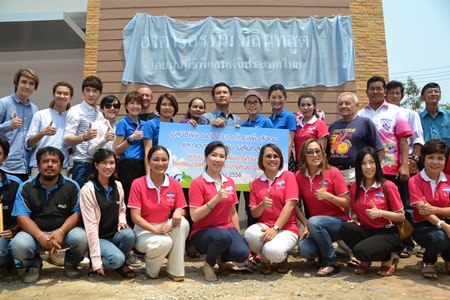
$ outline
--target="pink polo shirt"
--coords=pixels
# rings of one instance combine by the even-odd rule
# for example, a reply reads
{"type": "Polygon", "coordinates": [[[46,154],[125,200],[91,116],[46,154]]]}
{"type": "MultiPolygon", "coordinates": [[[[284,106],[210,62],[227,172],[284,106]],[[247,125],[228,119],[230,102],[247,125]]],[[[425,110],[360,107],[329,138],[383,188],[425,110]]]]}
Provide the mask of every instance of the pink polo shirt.
{"type": "Polygon", "coordinates": [[[149,175],[145,175],[133,181],[130,192],[128,203],[128,208],[136,208],[141,210],[141,215],[148,223],[155,224],[161,223],[168,220],[172,211],[177,208],[183,208],[187,206],[185,198],[181,187],[178,181],[166,175],[165,179],[160,188],[156,188],[149,175]]]}
{"type": "MultiPolygon", "coordinates": [[[[418,206],[415,206],[417,204],[423,202],[423,196],[430,205],[443,208],[450,206],[450,176],[445,174],[441,172],[440,178],[437,183],[433,182],[426,174],[424,169],[421,172],[410,178],[408,185],[409,187],[410,198],[410,202],[411,206],[414,206],[414,222],[419,222],[426,221],[424,217],[418,213],[418,206]]],[[[436,215],[441,219],[444,217],[436,215]]]]}
{"type": "Polygon", "coordinates": [[[364,210],[372,208],[371,201],[372,201],[378,209],[396,212],[403,210],[403,205],[396,185],[392,182],[388,180],[384,182],[389,199],[389,206],[384,196],[382,185],[375,182],[367,191],[361,185],[359,188],[360,190],[358,199],[355,199],[356,189],[356,182],[353,183],[350,190],[351,199],[350,204],[351,209],[354,211],[362,227],[369,228],[382,228],[391,223],[388,219],[382,217],[380,218],[370,219],[364,210]]]}
{"type": "Polygon", "coordinates": [[[304,123],[300,120],[297,124],[294,140],[295,144],[295,147],[297,155],[297,159],[299,159],[300,151],[301,147],[305,141],[311,138],[315,139],[319,139],[329,135],[328,129],[324,121],[316,118],[318,117],[313,116],[307,123],[304,123]]]}
{"type": "MultiPolygon", "coordinates": [[[[190,236],[192,237],[195,233],[204,228],[209,227],[228,229],[234,226],[231,221],[230,213],[233,205],[237,204],[238,202],[234,181],[230,178],[222,175],[222,183],[225,189],[229,191],[228,198],[219,201],[213,209],[204,218],[193,223],[192,230],[190,236]]],[[[203,174],[192,181],[189,190],[189,207],[200,207],[217,195],[218,191],[220,190],[220,186],[205,172],[203,174]]]]}
{"type": "MultiPolygon", "coordinates": [[[[250,201],[249,206],[252,207],[256,206],[264,200],[267,190],[269,190],[269,197],[273,201],[271,209],[265,209],[260,217],[259,216],[258,222],[262,223],[270,227],[274,226],[287,200],[293,200],[298,201],[298,188],[296,183],[294,174],[288,171],[280,171],[272,182],[267,178],[264,174],[252,182],[250,192],[250,201]]],[[[296,221],[295,213],[294,209],[288,220],[282,229],[291,231],[298,235],[299,231],[296,221]]]]}
{"type": "Polygon", "coordinates": [[[348,193],[346,182],[341,172],[336,167],[331,167],[323,172],[323,176],[319,175],[315,175],[311,178],[307,171],[305,175],[298,171],[295,176],[299,189],[299,197],[302,198],[306,205],[311,216],[316,216],[320,215],[329,216],[333,216],[341,218],[345,220],[349,220],[349,216],[345,213],[345,209],[334,204],[326,200],[318,200],[315,195],[315,191],[323,186],[325,187],[328,192],[336,196],[339,196],[348,193]]]}

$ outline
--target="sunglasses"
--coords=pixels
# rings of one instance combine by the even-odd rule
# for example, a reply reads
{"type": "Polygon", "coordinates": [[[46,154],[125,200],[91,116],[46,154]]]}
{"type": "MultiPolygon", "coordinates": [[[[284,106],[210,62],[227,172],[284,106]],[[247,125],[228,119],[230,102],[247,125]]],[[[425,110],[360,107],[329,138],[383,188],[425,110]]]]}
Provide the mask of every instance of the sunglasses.
{"type": "Polygon", "coordinates": [[[311,156],[315,154],[318,155],[322,153],[322,150],[320,149],[308,149],[305,151],[306,155],[307,155],[311,156]]]}
{"type": "Polygon", "coordinates": [[[109,103],[104,105],[105,108],[107,109],[111,109],[113,106],[115,109],[119,109],[120,107],[120,103],[114,102],[116,103],[109,103]]]}

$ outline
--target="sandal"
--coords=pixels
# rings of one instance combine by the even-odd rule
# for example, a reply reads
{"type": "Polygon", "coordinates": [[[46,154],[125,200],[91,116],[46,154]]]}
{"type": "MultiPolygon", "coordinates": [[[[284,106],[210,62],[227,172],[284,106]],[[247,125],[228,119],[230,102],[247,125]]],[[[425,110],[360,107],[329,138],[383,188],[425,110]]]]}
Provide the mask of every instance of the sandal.
{"type": "Polygon", "coordinates": [[[126,264],[123,265],[123,266],[115,270],[122,276],[122,278],[128,279],[132,279],[136,277],[137,276],[135,272],[129,268],[130,267],[126,264]]]}
{"type": "Polygon", "coordinates": [[[368,273],[369,271],[370,265],[371,267],[371,262],[361,262],[354,270],[354,274],[360,275],[364,275],[368,273]]]}
{"type": "Polygon", "coordinates": [[[325,266],[319,269],[319,270],[316,274],[317,277],[327,277],[332,276],[340,272],[340,267],[336,265],[328,265],[330,266],[325,266]]]}
{"type": "Polygon", "coordinates": [[[398,258],[394,258],[391,265],[387,265],[383,264],[381,266],[377,273],[377,275],[382,276],[391,276],[393,275],[398,264],[399,260],[398,258]]]}
{"type": "Polygon", "coordinates": [[[268,263],[262,262],[260,268],[260,270],[259,270],[261,274],[265,275],[269,275],[271,272],[271,265],[269,261],[268,263]]]}
{"type": "Polygon", "coordinates": [[[422,270],[421,270],[423,277],[427,278],[428,279],[437,279],[437,272],[435,264],[428,264],[422,263],[422,270]]]}
{"type": "Polygon", "coordinates": [[[218,279],[217,275],[216,275],[213,267],[211,266],[206,262],[205,262],[202,268],[204,273],[205,280],[210,282],[215,281],[219,280],[218,279]]]}
{"type": "Polygon", "coordinates": [[[89,267],[88,272],[88,278],[96,278],[98,276],[98,272],[93,270],[92,267],[89,267]]]}
{"type": "Polygon", "coordinates": [[[167,273],[167,277],[173,281],[176,282],[181,282],[185,280],[185,277],[183,276],[176,276],[169,273],[167,273]]]}
{"type": "Polygon", "coordinates": [[[276,271],[279,273],[283,274],[288,272],[289,271],[288,266],[288,259],[287,256],[285,260],[281,262],[276,265],[276,271]]]}
{"type": "Polygon", "coordinates": [[[352,255],[347,263],[347,267],[352,267],[356,268],[360,265],[360,261],[357,259],[352,255]]]}

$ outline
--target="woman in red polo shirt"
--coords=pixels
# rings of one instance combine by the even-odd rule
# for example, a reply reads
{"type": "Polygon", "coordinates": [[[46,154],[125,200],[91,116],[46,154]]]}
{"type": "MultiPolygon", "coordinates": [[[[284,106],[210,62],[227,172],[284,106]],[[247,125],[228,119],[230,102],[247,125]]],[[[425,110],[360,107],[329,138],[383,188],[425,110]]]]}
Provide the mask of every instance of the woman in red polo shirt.
{"type": "Polygon", "coordinates": [[[167,255],[167,276],[174,281],[183,281],[185,276],[184,259],[185,241],[189,232],[189,224],[184,217],[186,204],[185,198],[181,186],[177,181],[166,174],[169,163],[169,152],[164,146],[154,146],[148,153],[150,173],[133,181],[131,188],[128,206],[131,211],[132,218],[135,225],[134,230],[136,234],[136,249],[145,254],[146,276],[153,279],[158,278],[163,261],[167,255]]]}
{"type": "Polygon", "coordinates": [[[304,117],[298,121],[297,124],[294,141],[295,143],[295,151],[297,155],[297,161],[299,159],[301,148],[304,142],[309,139],[316,139],[324,148],[326,144],[326,139],[329,134],[328,129],[325,122],[321,119],[316,111],[317,101],[314,95],[310,93],[303,93],[298,99],[298,106],[304,117]]]}
{"type": "MultiPolygon", "coordinates": [[[[340,272],[340,268],[336,264],[336,255],[332,243],[341,240],[339,233],[342,224],[350,220],[344,209],[349,206],[349,196],[347,186],[344,177],[338,169],[329,165],[328,164],[323,146],[318,140],[312,139],[308,139],[303,145],[300,152],[299,170],[295,176],[299,187],[300,195],[309,213],[310,217],[307,221],[306,226],[299,244],[299,254],[308,259],[312,259],[316,257],[320,257],[321,267],[316,275],[322,277],[334,275],[340,272]]],[[[300,221],[305,222],[301,210],[297,206],[296,211],[300,221]]]]}
{"type": "Polygon", "coordinates": [[[294,175],[290,172],[283,169],[283,158],[280,148],[273,144],[267,144],[262,147],[259,154],[258,163],[259,168],[264,171],[263,175],[253,181],[251,185],[250,196],[250,210],[253,217],[258,218],[258,222],[248,228],[245,232],[244,237],[252,251],[261,255],[262,263],[260,268],[260,272],[266,275],[271,273],[271,262],[277,263],[277,271],[285,274],[288,270],[287,263],[288,251],[293,249],[298,239],[299,231],[296,221],[294,209],[298,201],[298,188],[296,184],[294,175]]]}
{"type": "Polygon", "coordinates": [[[219,141],[215,141],[208,144],[205,150],[206,169],[204,173],[191,182],[189,193],[190,204],[189,204],[191,217],[194,223],[191,234],[191,239],[197,249],[201,253],[206,253],[206,260],[203,266],[204,277],[208,281],[214,281],[218,280],[214,270],[216,260],[219,264],[219,270],[223,271],[223,263],[228,261],[243,262],[248,258],[249,248],[240,234],[240,229],[238,216],[235,205],[239,202],[237,196],[234,183],[232,179],[221,174],[221,171],[225,163],[228,151],[225,145],[219,141]]]}
{"type": "Polygon", "coordinates": [[[423,255],[422,270],[422,274],[425,278],[432,279],[437,279],[436,263],[439,252],[444,260],[446,273],[450,275],[450,227],[449,223],[450,211],[450,176],[443,173],[442,171],[448,159],[449,152],[449,148],[442,140],[436,139],[431,139],[421,148],[421,155],[424,169],[409,180],[410,203],[414,208],[414,214],[415,230],[412,236],[416,242],[426,250],[423,255]]]}
{"type": "Polygon", "coordinates": [[[375,149],[371,147],[365,147],[362,151],[358,153],[356,160],[356,181],[351,185],[350,196],[350,207],[356,216],[359,222],[350,222],[344,223],[341,227],[340,234],[344,241],[353,251],[354,256],[361,262],[354,272],[359,275],[367,274],[372,261],[383,261],[377,274],[381,276],[391,276],[394,272],[399,257],[394,253],[403,249],[403,244],[399,237],[397,229],[392,222],[401,222],[405,219],[403,205],[397,188],[395,184],[385,179],[383,175],[378,155],[375,149]]]}

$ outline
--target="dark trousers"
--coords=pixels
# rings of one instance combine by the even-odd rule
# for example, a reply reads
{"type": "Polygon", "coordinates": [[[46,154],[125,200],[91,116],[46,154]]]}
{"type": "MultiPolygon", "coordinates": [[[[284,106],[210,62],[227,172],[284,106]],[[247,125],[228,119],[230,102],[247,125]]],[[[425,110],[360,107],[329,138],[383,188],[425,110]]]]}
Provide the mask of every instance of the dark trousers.
{"type": "Polygon", "coordinates": [[[414,240],[416,240],[419,245],[426,249],[423,255],[423,262],[427,264],[433,264],[437,261],[438,255],[440,252],[442,257],[446,262],[450,262],[450,239],[443,230],[439,229],[427,221],[415,223],[415,229],[413,234],[414,240]]]}
{"type": "Polygon", "coordinates": [[[373,228],[366,229],[352,222],[348,222],[341,225],[340,236],[344,241],[352,250],[354,255],[358,260],[367,262],[374,261],[387,261],[391,258],[391,253],[401,250],[403,246],[403,244],[398,235],[396,227],[375,229],[373,228]]]}
{"type": "MultiPolygon", "coordinates": [[[[256,223],[257,223],[258,219],[253,217],[251,214],[249,205],[250,201],[250,192],[245,191],[241,192],[238,192],[238,200],[243,192],[245,203],[245,209],[247,217],[247,228],[256,223]]],[[[239,210],[239,202],[236,206],[236,209],[239,210]]]]}
{"type": "MultiPolygon", "coordinates": [[[[124,200],[126,205],[128,205],[128,199],[132,183],[136,179],[145,175],[145,168],[143,160],[131,159],[126,159],[121,161],[120,161],[118,169],[118,175],[119,179],[122,184],[124,192],[124,200]]],[[[130,209],[127,209],[126,213],[127,221],[131,228],[133,228],[134,224],[131,219],[130,209]]]]}
{"type": "Polygon", "coordinates": [[[232,261],[237,262],[244,262],[248,257],[250,251],[246,243],[235,227],[227,229],[208,227],[199,231],[192,236],[192,241],[197,249],[201,253],[206,254],[206,262],[213,267],[216,263],[218,257],[221,256],[222,262],[232,261]]]}
{"type": "MultiPolygon", "coordinates": [[[[411,222],[412,225],[413,223],[413,213],[414,211],[410,204],[408,182],[401,182],[400,180],[396,179],[394,175],[385,175],[385,178],[395,183],[399,191],[400,196],[404,207],[405,215],[406,219],[411,222]]],[[[411,250],[414,249],[414,244],[412,236],[409,237],[403,240],[404,246],[405,247],[411,250]]]]}

